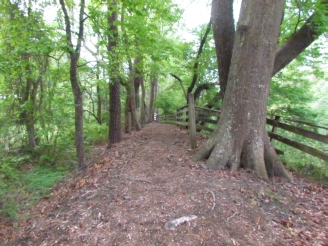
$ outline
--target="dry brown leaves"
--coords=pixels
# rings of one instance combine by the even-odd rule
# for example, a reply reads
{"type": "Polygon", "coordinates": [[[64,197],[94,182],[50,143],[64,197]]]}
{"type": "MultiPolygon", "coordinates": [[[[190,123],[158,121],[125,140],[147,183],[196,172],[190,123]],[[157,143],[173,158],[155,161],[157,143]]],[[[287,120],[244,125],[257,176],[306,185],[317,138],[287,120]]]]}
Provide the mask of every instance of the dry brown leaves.
{"type": "MultiPolygon", "coordinates": [[[[153,124],[148,125],[140,132],[125,136],[122,142],[106,152],[103,146],[101,155],[92,157],[96,160],[85,173],[73,175],[54,189],[50,197],[42,200],[32,209],[29,219],[0,225],[1,245],[8,245],[319,245],[328,245],[327,189],[296,177],[293,184],[286,183],[276,178],[266,183],[251,173],[243,171],[233,172],[206,170],[201,167],[201,163],[194,163],[189,159],[195,151],[189,151],[189,138],[187,132],[170,125],[153,124]],[[170,221],[175,222],[174,227],[165,228],[165,224],[170,221]]],[[[202,136],[198,136],[199,143],[207,140],[202,136]]]]}

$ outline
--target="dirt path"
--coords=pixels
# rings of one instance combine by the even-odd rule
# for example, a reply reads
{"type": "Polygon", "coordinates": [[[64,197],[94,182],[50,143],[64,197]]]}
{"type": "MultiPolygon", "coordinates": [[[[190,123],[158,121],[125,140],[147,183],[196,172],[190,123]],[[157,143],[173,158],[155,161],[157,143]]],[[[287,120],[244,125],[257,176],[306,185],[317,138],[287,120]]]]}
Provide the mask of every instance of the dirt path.
{"type": "MultiPolygon", "coordinates": [[[[327,190],[297,177],[292,185],[276,178],[266,183],[252,174],[244,171],[234,172],[204,170],[200,164],[189,161],[193,151],[188,151],[189,145],[188,135],[174,126],[153,123],[148,125],[140,132],[125,136],[122,142],[106,152],[103,146],[97,163],[93,164],[85,174],[70,178],[56,187],[50,197],[42,200],[35,206],[29,219],[9,224],[0,224],[0,245],[7,245],[218,245],[328,245],[328,231],[327,190]],[[175,226],[166,223],[170,220],[193,215],[192,220],[175,226]]],[[[198,136],[198,142],[204,141],[203,136],[198,136]]]]}

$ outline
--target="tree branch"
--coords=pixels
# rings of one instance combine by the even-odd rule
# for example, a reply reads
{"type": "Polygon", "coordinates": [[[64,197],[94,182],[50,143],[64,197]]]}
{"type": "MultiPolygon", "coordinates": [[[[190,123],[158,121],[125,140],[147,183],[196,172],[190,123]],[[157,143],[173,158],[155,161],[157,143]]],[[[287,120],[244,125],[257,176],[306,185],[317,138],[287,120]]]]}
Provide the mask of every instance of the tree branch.
{"type": "Polygon", "coordinates": [[[73,47],[71,33],[71,25],[69,17],[67,11],[66,6],[64,2],[64,0],[59,0],[62,10],[64,14],[65,27],[66,33],[66,37],[69,47],[70,45],[71,50],[68,51],[71,53],[73,49],[73,47]]]}
{"type": "Polygon", "coordinates": [[[75,51],[77,56],[77,59],[80,55],[81,44],[83,39],[84,29],[84,23],[85,19],[83,18],[84,14],[85,4],[85,0],[81,0],[80,2],[80,6],[79,23],[79,27],[78,38],[76,47],[75,51]]]}
{"type": "Polygon", "coordinates": [[[100,120],[95,114],[88,110],[84,110],[84,112],[87,112],[91,114],[97,121],[101,126],[101,121],[100,120]]]}
{"type": "Polygon", "coordinates": [[[180,85],[183,91],[185,98],[187,98],[187,94],[181,79],[176,75],[172,73],[169,74],[180,82],[180,85]]]}
{"type": "Polygon", "coordinates": [[[207,90],[212,86],[214,85],[210,83],[205,83],[200,85],[196,88],[196,89],[194,93],[194,101],[195,101],[200,97],[201,93],[203,90],[207,90]]]}
{"type": "MultiPolygon", "coordinates": [[[[287,41],[277,50],[273,69],[272,76],[273,76],[285,67],[301,53],[310,45],[317,39],[317,37],[324,33],[325,28],[318,28],[319,24],[315,22],[316,17],[320,15],[316,10],[307,20],[301,28],[287,41]]],[[[327,6],[328,4],[328,0],[324,0],[321,4],[327,6]]],[[[325,13],[326,18],[327,17],[328,13],[325,13]]]]}
{"type": "Polygon", "coordinates": [[[189,87],[187,92],[188,94],[191,93],[197,81],[198,77],[198,73],[199,59],[203,51],[204,46],[208,35],[211,29],[212,24],[212,20],[211,18],[208,24],[204,35],[201,40],[201,42],[198,51],[195,61],[193,69],[193,76],[192,81],[189,87]]]}

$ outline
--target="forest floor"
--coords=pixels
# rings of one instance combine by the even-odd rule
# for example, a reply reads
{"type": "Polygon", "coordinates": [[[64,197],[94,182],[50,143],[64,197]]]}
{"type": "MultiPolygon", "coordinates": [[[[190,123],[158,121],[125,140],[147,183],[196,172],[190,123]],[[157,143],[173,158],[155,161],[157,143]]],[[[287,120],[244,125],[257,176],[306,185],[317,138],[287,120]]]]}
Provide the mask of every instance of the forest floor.
{"type": "MultiPolygon", "coordinates": [[[[44,198],[33,207],[26,218],[18,221],[0,223],[0,245],[147,245],[266,245],[328,245],[328,189],[296,176],[292,184],[274,177],[268,182],[263,181],[251,172],[243,171],[234,172],[203,169],[201,162],[193,162],[189,159],[196,150],[189,150],[189,137],[186,131],[171,125],[147,124],[142,131],[124,135],[122,142],[107,150],[105,145],[97,147],[94,151],[94,161],[85,172],[72,175],[55,187],[49,197],[44,198]]],[[[198,135],[198,144],[202,143],[206,140],[204,136],[198,135]]]]}

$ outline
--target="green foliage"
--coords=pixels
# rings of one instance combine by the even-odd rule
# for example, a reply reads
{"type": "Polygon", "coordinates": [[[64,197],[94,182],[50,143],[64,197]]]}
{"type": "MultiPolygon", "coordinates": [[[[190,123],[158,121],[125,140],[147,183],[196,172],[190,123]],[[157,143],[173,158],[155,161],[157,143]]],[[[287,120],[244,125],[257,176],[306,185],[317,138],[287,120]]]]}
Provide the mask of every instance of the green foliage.
{"type": "Polygon", "coordinates": [[[90,144],[101,143],[105,142],[108,138],[108,126],[105,124],[99,125],[101,124],[95,123],[89,123],[91,124],[87,124],[84,129],[85,135],[85,141],[90,144]]]}
{"type": "Polygon", "coordinates": [[[305,153],[293,148],[280,143],[275,143],[278,149],[284,151],[284,155],[280,156],[283,162],[285,162],[289,168],[297,173],[300,173],[319,181],[319,182],[323,184],[328,185],[328,164],[324,161],[305,153]]]}
{"type": "Polygon", "coordinates": [[[31,194],[31,198],[29,199],[37,200],[43,197],[48,195],[51,191],[51,189],[57,181],[61,179],[67,172],[69,170],[62,168],[52,168],[44,166],[38,166],[33,169],[22,177],[22,181],[24,184],[26,191],[31,194]]]}

